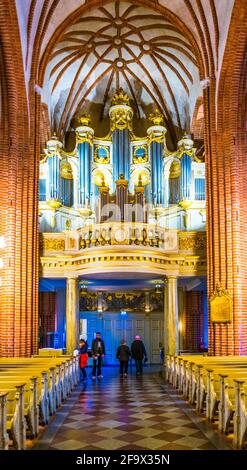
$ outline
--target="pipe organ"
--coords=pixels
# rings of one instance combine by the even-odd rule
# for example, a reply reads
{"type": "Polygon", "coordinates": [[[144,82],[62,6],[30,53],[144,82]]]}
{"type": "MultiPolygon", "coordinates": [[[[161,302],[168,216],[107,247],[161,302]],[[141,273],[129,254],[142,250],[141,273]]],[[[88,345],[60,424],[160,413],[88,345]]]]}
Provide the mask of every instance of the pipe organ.
{"type": "Polygon", "coordinates": [[[67,152],[55,134],[48,142],[40,163],[40,201],[39,205],[40,223],[40,232],[64,231],[69,226],[73,231],[84,226],[109,221],[154,223],[167,228],[176,228],[180,230],[205,230],[205,163],[196,156],[193,140],[186,134],[178,143],[177,150],[171,153],[166,146],[166,131],[163,115],[157,110],[148,117],[152,124],[147,130],[146,136],[138,137],[134,134],[133,125],[134,111],[127,93],[120,89],[113,96],[109,111],[110,127],[108,135],[104,137],[96,137],[89,115],[85,113],[80,117],[76,130],[76,146],[72,152],[67,152]]]}

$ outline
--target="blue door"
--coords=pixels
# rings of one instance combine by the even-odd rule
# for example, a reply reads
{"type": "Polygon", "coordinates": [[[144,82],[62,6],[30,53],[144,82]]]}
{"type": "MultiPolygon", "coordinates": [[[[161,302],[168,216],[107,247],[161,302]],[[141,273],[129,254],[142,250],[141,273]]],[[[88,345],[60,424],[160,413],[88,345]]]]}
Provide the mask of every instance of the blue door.
{"type": "Polygon", "coordinates": [[[140,335],[145,345],[147,351],[149,363],[159,363],[159,342],[163,342],[163,312],[148,315],[144,313],[128,313],[124,315],[117,313],[80,312],[80,335],[86,336],[90,348],[96,332],[100,332],[105,343],[106,353],[104,360],[104,365],[117,365],[116,352],[117,348],[121,343],[123,337],[130,347],[133,340],[136,335],[140,335]]]}

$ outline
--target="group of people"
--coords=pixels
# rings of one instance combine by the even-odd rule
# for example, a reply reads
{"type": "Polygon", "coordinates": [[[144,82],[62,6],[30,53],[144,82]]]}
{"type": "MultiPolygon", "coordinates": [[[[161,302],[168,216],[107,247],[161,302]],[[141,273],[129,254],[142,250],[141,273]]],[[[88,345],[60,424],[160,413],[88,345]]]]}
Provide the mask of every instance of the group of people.
{"type": "MultiPolygon", "coordinates": [[[[134,358],[136,369],[136,375],[141,375],[143,371],[143,360],[147,363],[147,355],[145,347],[141,337],[137,335],[132,343],[130,349],[127,345],[125,339],[122,339],[121,344],[117,349],[116,356],[120,364],[120,377],[127,377],[128,373],[129,359],[134,358]]],[[[105,355],[105,345],[100,332],[96,332],[96,336],[93,340],[90,354],[93,360],[92,379],[96,379],[96,372],[99,379],[103,377],[101,367],[103,358],[105,355]]],[[[87,376],[86,367],[88,363],[88,345],[86,340],[81,339],[79,352],[80,358],[80,366],[82,374],[82,381],[87,381],[87,376]]]]}

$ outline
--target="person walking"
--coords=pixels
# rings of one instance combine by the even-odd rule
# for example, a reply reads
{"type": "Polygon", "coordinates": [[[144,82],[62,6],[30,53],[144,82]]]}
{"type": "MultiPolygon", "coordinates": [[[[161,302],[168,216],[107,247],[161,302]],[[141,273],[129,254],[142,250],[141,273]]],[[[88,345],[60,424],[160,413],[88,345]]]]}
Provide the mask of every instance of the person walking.
{"type": "Polygon", "coordinates": [[[101,369],[102,360],[105,355],[105,346],[104,342],[101,337],[101,333],[97,331],[95,339],[92,342],[92,352],[93,362],[92,379],[96,379],[96,369],[97,371],[97,377],[99,378],[103,378],[102,374],[101,369]]]}
{"type": "Polygon", "coordinates": [[[160,359],[160,364],[163,365],[164,365],[164,347],[162,342],[159,342],[160,359]]]}
{"type": "Polygon", "coordinates": [[[145,363],[147,360],[147,355],[145,347],[139,335],[137,335],[131,345],[131,355],[134,360],[135,360],[136,370],[136,375],[142,375],[143,365],[143,360],[145,357],[145,363]]]}
{"type": "Polygon", "coordinates": [[[80,368],[82,375],[82,381],[86,381],[87,379],[86,367],[88,363],[88,353],[87,355],[88,346],[87,342],[83,339],[80,340],[79,356],[80,354],[79,360],[80,368]]]}
{"type": "Polygon", "coordinates": [[[131,357],[131,352],[129,348],[126,343],[125,339],[122,339],[121,344],[118,348],[117,351],[116,358],[119,359],[120,363],[120,377],[127,377],[128,371],[129,358],[131,357]]]}

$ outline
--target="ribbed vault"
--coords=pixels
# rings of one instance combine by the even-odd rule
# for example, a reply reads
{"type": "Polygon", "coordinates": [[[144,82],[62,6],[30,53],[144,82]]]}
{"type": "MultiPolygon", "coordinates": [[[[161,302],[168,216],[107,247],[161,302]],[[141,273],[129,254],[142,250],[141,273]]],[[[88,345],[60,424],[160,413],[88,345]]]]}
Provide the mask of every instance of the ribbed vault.
{"type": "Polygon", "coordinates": [[[174,141],[182,129],[190,129],[195,104],[198,96],[202,95],[199,77],[204,80],[215,76],[217,81],[220,71],[234,0],[180,0],[130,1],[71,0],[67,2],[60,0],[26,0],[16,0],[20,27],[27,88],[31,78],[41,90],[42,100],[47,104],[52,126],[61,133],[66,132],[72,120],[81,110],[94,104],[100,121],[107,112],[110,94],[118,85],[123,86],[130,95],[138,118],[148,113],[150,105],[160,108],[165,115],[168,129],[174,141]],[[102,103],[102,107],[96,106],[102,103]]]}
{"type": "Polygon", "coordinates": [[[65,32],[52,52],[46,75],[46,81],[49,85],[49,93],[52,99],[52,110],[55,123],[59,131],[68,128],[71,118],[76,114],[80,113],[83,107],[93,102],[102,103],[101,118],[106,114],[111,96],[115,88],[123,87],[129,94],[139,117],[144,116],[146,105],[152,105],[160,109],[164,113],[168,128],[172,131],[173,126],[184,128],[189,127],[191,114],[193,110],[195,100],[200,92],[200,86],[198,70],[195,57],[189,43],[172,23],[163,16],[148,8],[139,7],[128,2],[120,2],[116,1],[92,11],[78,18],[65,32]]]}

